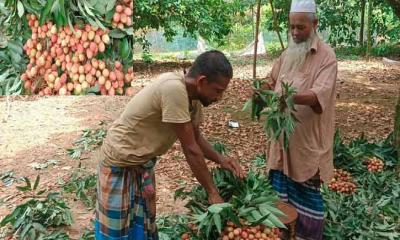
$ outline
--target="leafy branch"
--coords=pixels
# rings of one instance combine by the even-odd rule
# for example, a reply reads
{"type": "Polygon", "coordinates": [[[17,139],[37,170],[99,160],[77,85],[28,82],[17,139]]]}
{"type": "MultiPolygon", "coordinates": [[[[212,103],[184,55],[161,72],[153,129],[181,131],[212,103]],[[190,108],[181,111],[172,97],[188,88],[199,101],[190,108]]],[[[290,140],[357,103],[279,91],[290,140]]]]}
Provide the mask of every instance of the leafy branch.
{"type": "Polygon", "coordinates": [[[254,172],[250,171],[246,179],[242,181],[231,173],[227,171],[219,169],[213,169],[212,174],[215,185],[226,203],[220,204],[209,205],[206,192],[201,186],[195,186],[189,192],[179,188],[175,193],[175,197],[189,200],[186,206],[192,210],[192,216],[193,222],[197,226],[198,236],[202,239],[216,239],[221,233],[221,229],[230,221],[238,226],[243,225],[257,225],[261,224],[270,227],[275,227],[286,228],[278,218],[284,214],[274,205],[278,202],[278,197],[264,174],[254,172]]]}
{"type": "Polygon", "coordinates": [[[254,88],[255,92],[252,98],[247,101],[243,109],[245,111],[251,107],[251,116],[253,120],[255,119],[260,120],[261,116],[265,114],[266,118],[263,126],[266,133],[271,139],[278,140],[283,136],[284,148],[287,149],[289,145],[289,138],[294,133],[297,120],[294,113],[296,111],[293,97],[296,91],[289,83],[281,83],[282,92],[281,95],[271,90],[261,90],[262,81],[254,81],[254,88]]]}
{"type": "Polygon", "coordinates": [[[67,182],[63,187],[63,188],[66,192],[71,193],[75,192],[76,197],[81,200],[82,200],[84,204],[88,207],[93,208],[95,204],[95,195],[97,179],[97,175],[95,174],[91,174],[86,176],[82,173],[85,173],[80,169],[72,174],[72,179],[67,182]]]}
{"type": "MultiPolygon", "coordinates": [[[[73,143],[74,147],[67,149],[67,153],[71,158],[76,159],[80,159],[82,154],[87,151],[91,151],[98,147],[102,144],[102,142],[106,135],[106,130],[103,128],[92,130],[94,129],[87,129],[83,130],[82,136],[73,143]]],[[[104,124],[103,120],[100,124],[102,127],[104,124]]]]}
{"type": "Polygon", "coordinates": [[[73,221],[72,218],[72,214],[69,208],[64,201],[60,198],[60,194],[55,192],[50,192],[46,197],[42,196],[45,192],[45,190],[38,191],[39,181],[40,183],[40,178],[38,175],[33,185],[28,177],[24,177],[25,186],[17,186],[17,189],[24,193],[28,191],[29,195],[28,200],[14,209],[12,213],[4,217],[0,223],[0,227],[3,227],[10,223],[16,235],[20,235],[20,239],[27,239],[34,240],[42,238],[47,235],[47,227],[55,227],[63,225],[71,225],[73,221]]]}

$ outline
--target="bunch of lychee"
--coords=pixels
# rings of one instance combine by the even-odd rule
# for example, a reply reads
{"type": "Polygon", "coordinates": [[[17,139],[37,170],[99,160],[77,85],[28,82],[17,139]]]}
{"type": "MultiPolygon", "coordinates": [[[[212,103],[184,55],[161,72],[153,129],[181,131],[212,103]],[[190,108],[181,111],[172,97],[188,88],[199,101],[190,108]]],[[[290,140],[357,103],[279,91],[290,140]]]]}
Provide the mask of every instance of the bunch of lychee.
{"type": "Polygon", "coordinates": [[[111,63],[104,60],[97,59],[98,54],[103,53],[111,40],[108,34],[108,30],[104,30],[94,26],[86,25],[82,28],[75,26],[72,30],[69,26],[58,29],[52,22],[48,22],[39,27],[39,22],[35,15],[31,14],[27,16],[28,23],[32,30],[32,37],[24,44],[24,49],[30,60],[25,73],[21,75],[25,89],[29,93],[43,95],[79,95],[84,93],[91,87],[98,85],[101,94],[106,95],[124,94],[126,87],[126,92],[133,92],[133,89],[129,88],[132,84],[133,76],[133,67],[124,70],[122,64],[117,61],[111,63]]]}
{"type": "Polygon", "coordinates": [[[349,194],[353,193],[356,189],[356,184],[353,182],[352,177],[350,173],[344,170],[340,169],[335,169],[334,172],[334,177],[328,186],[331,190],[341,193],[349,194]]]}
{"type": "Polygon", "coordinates": [[[112,26],[115,28],[119,28],[121,29],[132,26],[133,8],[133,1],[131,0],[121,0],[119,1],[118,1],[115,8],[115,12],[112,19],[112,26]]]}
{"type": "Polygon", "coordinates": [[[368,171],[371,172],[379,172],[383,171],[384,166],[384,162],[381,160],[375,157],[364,162],[367,166],[368,171]]]}

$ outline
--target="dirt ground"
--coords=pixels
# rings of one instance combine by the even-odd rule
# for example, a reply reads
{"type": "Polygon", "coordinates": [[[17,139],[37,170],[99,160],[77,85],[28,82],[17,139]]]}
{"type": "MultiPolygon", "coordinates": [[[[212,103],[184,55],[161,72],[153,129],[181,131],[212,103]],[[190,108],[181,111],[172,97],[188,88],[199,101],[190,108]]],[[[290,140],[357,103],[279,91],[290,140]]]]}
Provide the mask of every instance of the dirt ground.
{"type": "MultiPolygon", "coordinates": [[[[97,128],[100,121],[105,121],[107,126],[118,117],[125,105],[129,101],[129,97],[82,96],[78,97],[13,97],[8,102],[6,98],[0,98],[0,174],[9,171],[13,171],[17,179],[23,176],[34,178],[39,174],[43,177],[39,187],[55,191],[61,190],[61,182],[67,182],[80,162],[67,156],[66,151],[79,136],[84,128],[97,128]],[[40,170],[35,170],[32,164],[45,163],[49,160],[57,160],[56,164],[40,170]],[[6,106],[10,106],[9,112],[6,106]]],[[[400,85],[400,66],[384,66],[380,60],[368,61],[340,61],[339,66],[339,74],[337,84],[336,125],[347,139],[363,134],[370,139],[384,138],[393,129],[394,108],[400,85]]],[[[228,146],[230,156],[240,158],[245,166],[250,167],[253,157],[264,152],[265,138],[259,123],[251,122],[248,113],[240,112],[246,99],[246,90],[251,85],[250,77],[252,73],[251,65],[235,65],[234,80],[220,103],[205,110],[205,123],[202,130],[208,139],[219,140],[228,146]],[[232,119],[239,121],[240,127],[234,129],[227,127],[227,121],[232,119]]],[[[173,201],[174,189],[196,182],[179,150],[180,146],[176,144],[166,155],[162,156],[156,168],[158,197],[157,206],[159,214],[184,212],[183,203],[173,201]]],[[[93,212],[71,196],[67,196],[68,203],[72,210],[75,222],[72,226],[65,229],[72,239],[78,239],[90,224],[89,219],[93,219],[93,212]]],[[[5,186],[0,180],[0,220],[25,198],[14,187],[22,184],[16,180],[11,186],[5,186]]],[[[165,71],[181,70],[178,64],[167,64],[160,67],[143,68],[138,72],[134,72],[138,90],[147,84],[151,78],[165,71]]],[[[90,152],[82,162],[89,172],[95,172],[96,163],[90,152]]],[[[258,68],[258,76],[266,76],[272,65],[272,61],[268,60],[264,66],[258,68]]]]}

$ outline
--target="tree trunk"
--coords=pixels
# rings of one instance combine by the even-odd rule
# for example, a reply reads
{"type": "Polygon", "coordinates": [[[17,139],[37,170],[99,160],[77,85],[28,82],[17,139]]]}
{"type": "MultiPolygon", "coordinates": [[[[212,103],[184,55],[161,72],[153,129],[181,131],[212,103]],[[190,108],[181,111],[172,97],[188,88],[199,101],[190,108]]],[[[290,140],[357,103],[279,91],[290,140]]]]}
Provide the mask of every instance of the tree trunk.
{"type": "MultiPolygon", "coordinates": [[[[395,109],[396,112],[395,117],[394,133],[395,141],[395,147],[397,151],[398,157],[400,160],[400,91],[398,94],[398,98],[397,103],[395,109]]],[[[400,0],[386,0],[388,3],[392,8],[395,14],[399,17],[400,17],[400,0]]],[[[400,169],[400,166],[397,168],[400,169]]]]}
{"type": "Polygon", "coordinates": [[[278,36],[282,50],[286,49],[285,48],[280,33],[278,26],[277,17],[276,19],[276,14],[273,3],[273,0],[270,0],[270,4],[273,18],[273,25],[276,32],[278,36]]]}
{"type": "Polygon", "coordinates": [[[256,73],[257,57],[258,39],[259,30],[260,20],[261,4],[261,0],[258,0],[257,8],[256,23],[256,28],[255,39],[254,50],[253,67],[253,78],[255,81],[256,77],[256,73]]]}
{"type": "Polygon", "coordinates": [[[361,24],[360,29],[360,40],[359,40],[360,42],[360,46],[363,46],[364,44],[364,34],[365,18],[365,12],[366,4],[366,0],[362,0],[361,3],[361,21],[360,26],[361,24]]]}
{"type": "Polygon", "coordinates": [[[400,158],[400,91],[399,91],[397,103],[396,107],[395,120],[394,131],[395,143],[395,147],[397,151],[398,157],[399,160],[400,158]]]}
{"type": "Polygon", "coordinates": [[[254,37],[255,35],[254,20],[254,4],[251,8],[252,23],[252,31],[254,37]]]}
{"type": "Polygon", "coordinates": [[[373,4],[373,0],[369,0],[368,3],[368,27],[367,42],[367,46],[366,55],[367,59],[369,59],[371,54],[372,42],[372,14],[373,4]]]}
{"type": "Polygon", "coordinates": [[[399,17],[400,17],[400,0],[386,0],[386,1],[392,8],[395,14],[399,17]]]}

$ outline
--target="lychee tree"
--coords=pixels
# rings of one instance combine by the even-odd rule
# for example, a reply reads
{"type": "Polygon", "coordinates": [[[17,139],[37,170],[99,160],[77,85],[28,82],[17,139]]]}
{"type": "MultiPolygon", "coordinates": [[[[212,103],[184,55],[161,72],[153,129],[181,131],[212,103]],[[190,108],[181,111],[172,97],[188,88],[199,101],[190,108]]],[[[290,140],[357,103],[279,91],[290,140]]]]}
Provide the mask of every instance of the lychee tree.
{"type": "MultiPolygon", "coordinates": [[[[397,102],[396,107],[395,119],[394,134],[395,140],[395,144],[397,151],[398,155],[398,159],[400,159],[400,90],[399,90],[397,102]]],[[[399,18],[400,16],[400,0],[386,0],[392,8],[395,13],[399,18]]]]}

